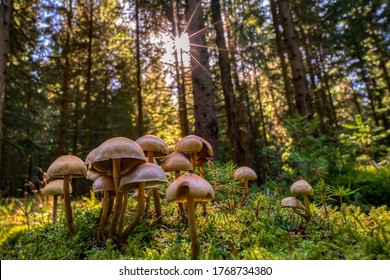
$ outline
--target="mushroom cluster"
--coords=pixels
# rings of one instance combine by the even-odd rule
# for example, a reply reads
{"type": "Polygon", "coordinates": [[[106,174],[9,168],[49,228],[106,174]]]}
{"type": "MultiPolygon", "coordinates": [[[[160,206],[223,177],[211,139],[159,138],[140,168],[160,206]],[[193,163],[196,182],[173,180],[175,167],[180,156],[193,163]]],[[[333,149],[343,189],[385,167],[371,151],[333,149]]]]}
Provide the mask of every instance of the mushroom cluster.
{"type": "Polygon", "coordinates": [[[281,202],[281,206],[287,208],[291,208],[293,212],[299,215],[305,219],[305,220],[309,221],[311,217],[310,203],[308,197],[308,195],[313,195],[314,191],[312,187],[307,181],[303,180],[298,180],[292,184],[290,188],[290,192],[293,194],[300,195],[303,197],[304,203],[303,205],[296,197],[290,197],[284,198],[281,202]]]}
{"type": "MultiPolygon", "coordinates": [[[[214,191],[211,185],[205,179],[205,167],[212,166],[213,149],[205,139],[195,135],[186,136],[176,143],[173,153],[169,153],[168,145],[161,139],[152,135],[145,135],[134,141],[124,137],[115,137],[107,140],[89,152],[84,162],[79,158],[73,155],[64,155],[55,160],[48,169],[48,175],[53,181],[48,184],[42,192],[46,195],[53,195],[53,222],[57,221],[57,200],[59,195],[63,195],[66,220],[70,234],[75,234],[76,230],[73,219],[70,196],[71,190],[70,182],[72,178],[85,178],[92,181],[92,191],[101,198],[101,208],[98,234],[98,240],[104,244],[107,239],[106,235],[121,247],[126,244],[128,238],[139,223],[146,206],[153,197],[156,223],[162,223],[163,214],[161,208],[159,186],[168,183],[167,172],[174,172],[175,179],[166,190],[166,201],[178,203],[181,215],[188,220],[192,250],[191,259],[197,259],[199,254],[199,247],[197,239],[197,231],[195,210],[197,201],[203,204],[203,213],[205,214],[206,202],[214,198],[214,191]],[[134,192],[134,197],[138,200],[135,212],[130,223],[123,226],[127,203],[130,192],[134,192]],[[162,158],[160,167],[157,162],[156,158],[162,158]],[[110,229],[105,229],[108,224],[110,229]]],[[[247,186],[247,179],[243,179],[245,183],[247,186]]]]}

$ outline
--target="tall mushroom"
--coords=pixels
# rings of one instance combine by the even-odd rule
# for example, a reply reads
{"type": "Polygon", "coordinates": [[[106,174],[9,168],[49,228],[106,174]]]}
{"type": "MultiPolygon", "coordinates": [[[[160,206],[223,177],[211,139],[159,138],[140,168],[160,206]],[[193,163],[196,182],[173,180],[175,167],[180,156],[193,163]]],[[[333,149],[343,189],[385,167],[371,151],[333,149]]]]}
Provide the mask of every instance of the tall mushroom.
{"type": "MultiPolygon", "coordinates": [[[[167,156],[169,152],[169,148],[167,144],[160,138],[156,136],[152,135],[145,135],[134,141],[141,147],[145,154],[147,158],[149,163],[153,163],[155,158],[158,158],[167,156]]],[[[157,219],[157,223],[162,221],[162,214],[160,198],[158,188],[155,188],[148,191],[147,200],[151,199],[150,198],[150,193],[152,193],[155,207],[155,211],[157,219]]]]}
{"type": "Polygon", "coordinates": [[[76,178],[85,177],[87,172],[87,168],[85,166],[83,161],[79,158],[73,155],[64,155],[56,159],[49,167],[47,171],[48,178],[59,178],[63,179],[64,206],[68,229],[71,235],[73,235],[77,232],[73,222],[73,218],[71,206],[70,195],[70,188],[69,186],[71,178],[76,178]]]}
{"type": "Polygon", "coordinates": [[[109,176],[99,176],[94,182],[92,186],[93,191],[96,193],[97,192],[103,193],[103,198],[102,203],[100,220],[99,225],[98,240],[103,241],[104,241],[105,238],[104,233],[104,228],[106,221],[108,217],[110,206],[110,192],[115,191],[115,188],[113,178],[109,176]]]}
{"type": "Polygon", "coordinates": [[[137,209],[132,221],[125,229],[120,239],[119,245],[123,245],[141,219],[144,210],[145,198],[145,190],[158,188],[159,185],[168,182],[164,171],[159,166],[152,163],[145,163],[137,166],[131,170],[121,178],[120,185],[118,190],[122,192],[136,190],[138,191],[138,200],[137,209]]]}
{"type": "Polygon", "coordinates": [[[199,252],[199,248],[197,240],[197,230],[195,218],[195,201],[208,201],[214,198],[214,191],[211,185],[205,180],[199,176],[195,174],[188,173],[181,176],[177,179],[167,188],[166,192],[166,196],[167,202],[187,202],[187,209],[188,221],[190,230],[191,244],[191,250],[192,248],[191,257],[193,259],[197,259],[199,252]]]}
{"type": "MultiPolygon", "coordinates": [[[[169,172],[174,171],[175,173],[175,179],[176,179],[180,176],[180,172],[183,171],[192,171],[194,167],[192,163],[186,155],[180,152],[174,152],[165,158],[161,165],[162,169],[166,172],[169,172]]],[[[185,211],[184,205],[182,202],[178,202],[179,211],[180,215],[184,217],[186,216],[185,211]]]]}
{"type": "Polygon", "coordinates": [[[314,191],[312,187],[307,181],[303,180],[298,180],[291,185],[290,190],[292,194],[298,194],[303,196],[304,204],[309,220],[311,216],[310,203],[308,199],[308,195],[313,195],[314,193],[314,191]]]}
{"type": "Polygon", "coordinates": [[[251,180],[256,180],[257,178],[257,176],[254,170],[249,167],[245,166],[242,166],[235,171],[234,176],[234,180],[243,180],[244,182],[244,188],[241,204],[242,205],[244,204],[247,198],[248,194],[248,189],[249,185],[248,181],[251,180]]]}
{"type": "Polygon", "coordinates": [[[147,162],[144,153],[139,145],[130,139],[123,137],[115,137],[107,140],[95,149],[91,163],[94,169],[100,172],[104,172],[109,174],[112,173],[114,182],[116,196],[113,215],[112,217],[109,234],[111,239],[115,239],[119,218],[124,209],[122,209],[123,199],[126,194],[118,190],[121,174],[125,173],[135,166],[142,163],[147,162]]]}
{"type": "MultiPolygon", "coordinates": [[[[64,181],[60,179],[52,181],[45,186],[42,191],[42,195],[46,196],[51,195],[53,195],[53,202],[52,219],[53,223],[57,223],[57,212],[58,196],[62,195],[65,193],[63,191],[64,181]]],[[[72,193],[72,188],[70,184],[69,185],[69,193],[72,193]]]]}

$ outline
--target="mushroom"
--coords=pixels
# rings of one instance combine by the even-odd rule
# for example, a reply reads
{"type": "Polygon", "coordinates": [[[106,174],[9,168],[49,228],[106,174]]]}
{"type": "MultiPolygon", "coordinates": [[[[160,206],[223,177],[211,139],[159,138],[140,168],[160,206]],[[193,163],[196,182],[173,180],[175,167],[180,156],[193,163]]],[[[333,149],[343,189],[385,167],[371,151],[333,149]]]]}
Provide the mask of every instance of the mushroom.
{"type": "Polygon", "coordinates": [[[169,185],[166,191],[166,196],[167,202],[187,202],[188,225],[189,223],[191,242],[191,250],[192,248],[191,257],[193,259],[197,259],[199,252],[199,248],[197,240],[197,231],[195,219],[195,202],[200,201],[208,201],[214,198],[214,191],[211,185],[205,180],[199,176],[195,174],[188,173],[181,176],[169,185]]]}
{"type": "Polygon", "coordinates": [[[197,157],[204,157],[211,158],[213,155],[213,150],[209,142],[204,139],[201,137],[194,135],[188,135],[177,142],[175,146],[175,152],[181,152],[189,155],[189,156],[195,168],[196,164],[197,157]]]}
{"type": "MultiPolygon", "coordinates": [[[[57,180],[52,181],[45,186],[42,191],[42,195],[46,196],[49,195],[53,195],[53,206],[52,217],[53,223],[57,222],[57,208],[58,196],[63,195],[64,191],[63,193],[64,180],[59,179],[57,180]]],[[[69,193],[72,193],[72,188],[70,184],[69,185],[69,193]]]]}
{"type": "Polygon", "coordinates": [[[104,228],[108,215],[110,207],[110,192],[115,191],[115,188],[113,178],[109,176],[99,176],[94,182],[92,186],[92,188],[95,193],[98,192],[103,192],[102,209],[100,219],[99,227],[98,238],[100,241],[104,241],[105,238],[104,233],[104,228]]]}
{"type": "Polygon", "coordinates": [[[91,163],[94,169],[95,169],[99,172],[104,172],[108,174],[112,173],[114,182],[116,198],[115,201],[114,210],[111,222],[109,234],[111,238],[115,239],[119,218],[120,220],[121,213],[124,213],[125,207],[122,208],[124,197],[127,198],[127,193],[124,193],[118,190],[121,174],[125,173],[135,166],[142,163],[147,162],[144,153],[139,145],[130,139],[123,137],[115,137],[107,140],[95,149],[92,158],[91,163]]]}
{"type": "Polygon", "coordinates": [[[254,170],[253,171],[250,167],[244,166],[242,166],[235,171],[234,176],[234,180],[243,180],[244,182],[244,189],[242,198],[241,203],[241,205],[243,205],[247,198],[248,194],[248,189],[249,185],[248,181],[251,180],[256,180],[257,178],[257,176],[254,170]]]}
{"type": "Polygon", "coordinates": [[[120,182],[119,191],[123,192],[127,192],[133,190],[138,190],[138,200],[137,209],[132,221],[125,229],[120,239],[119,245],[124,245],[126,241],[136,226],[138,224],[144,210],[145,198],[145,190],[152,189],[157,189],[159,185],[167,182],[166,176],[164,172],[161,167],[152,163],[144,163],[137,166],[131,170],[121,178],[120,182]]]}
{"type": "Polygon", "coordinates": [[[56,159],[49,167],[47,171],[48,177],[53,178],[63,178],[63,183],[64,205],[67,224],[70,234],[74,235],[76,233],[76,229],[73,222],[73,218],[70,199],[70,188],[69,186],[71,178],[76,178],[85,177],[87,172],[87,168],[85,166],[83,161],[79,158],[73,155],[64,155],[56,159]]]}
{"type": "MultiPolygon", "coordinates": [[[[167,172],[174,171],[175,173],[175,179],[176,179],[180,176],[180,172],[183,171],[192,171],[193,169],[193,165],[192,163],[186,155],[180,152],[173,152],[173,153],[166,157],[162,163],[161,166],[163,170],[167,172]]],[[[184,217],[186,216],[185,211],[184,204],[180,202],[178,202],[179,211],[180,215],[184,217]]]]}
{"type": "MultiPolygon", "coordinates": [[[[139,138],[135,141],[143,150],[147,158],[149,163],[154,163],[154,158],[164,157],[168,155],[169,151],[168,145],[160,138],[156,136],[152,135],[146,135],[139,138]]],[[[149,202],[151,193],[153,194],[156,216],[159,223],[162,221],[162,213],[160,199],[157,187],[148,191],[147,199],[147,203],[149,202]]]]}
{"type": "Polygon", "coordinates": [[[303,180],[298,180],[291,185],[290,190],[292,194],[299,194],[303,196],[304,204],[309,220],[311,216],[310,203],[308,199],[308,195],[313,195],[314,193],[314,191],[312,187],[307,181],[303,180]]]}
{"type": "Polygon", "coordinates": [[[288,198],[284,198],[281,202],[281,206],[285,208],[291,208],[293,212],[301,216],[307,220],[308,220],[308,216],[305,214],[297,210],[300,209],[306,211],[306,209],[304,205],[295,197],[286,197],[288,198]]]}
{"type": "MultiPolygon", "coordinates": [[[[208,158],[202,156],[197,158],[197,165],[199,169],[200,175],[203,178],[205,178],[205,173],[204,166],[211,167],[214,165],[208,158]]],[[[207,214],[206,206],[206,202],[202,202],[202,207],[203,215],[206,216],[207,214]]]]}

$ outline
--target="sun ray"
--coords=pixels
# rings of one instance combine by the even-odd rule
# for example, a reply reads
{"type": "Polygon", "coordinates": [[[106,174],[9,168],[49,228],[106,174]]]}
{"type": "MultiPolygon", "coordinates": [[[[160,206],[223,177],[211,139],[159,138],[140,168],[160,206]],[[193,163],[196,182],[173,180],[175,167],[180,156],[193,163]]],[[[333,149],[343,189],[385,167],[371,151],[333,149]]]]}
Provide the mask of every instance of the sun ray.
{"type": "Polygon", "coordinates": [[[192,19],[195,14],[195,13],[197,10],[201,2],[200,0],[197,5],[191,15],[190,18],[187,23],[182,33],[183,34],[187,32],[187,29],[192,20],[192,19]]]}
{"type": "Polygon", "coordinates": [[[191,56],[198,65],[211,76],[211,73],[195,58],[195,56],[193,56],[190,52],[186,52],[187,54],[191,56]]]}
{"type": "MultiPolygon", "coordinates": [[[[199,30],[196,32],[190,35],[189,34],[189,38],[193,38],[192,37],[197,35],[202,32],[208,29],[208,28],[212,28],[209,26],[208,26],[204,28],[200,30],[199,30]]],[[[218,21],[212,24],[213,26],[223,21],[221,20],[218,21]]]]}
{"type": "Polygon", "coordinates": [[[210,46],[206,46],[192,43],[191,43],[188,45],[192,46],[204,48],[211,49],[217,49],[223,51],[230,52],[234,52],[230,50],[217,47],[210,46]]]}

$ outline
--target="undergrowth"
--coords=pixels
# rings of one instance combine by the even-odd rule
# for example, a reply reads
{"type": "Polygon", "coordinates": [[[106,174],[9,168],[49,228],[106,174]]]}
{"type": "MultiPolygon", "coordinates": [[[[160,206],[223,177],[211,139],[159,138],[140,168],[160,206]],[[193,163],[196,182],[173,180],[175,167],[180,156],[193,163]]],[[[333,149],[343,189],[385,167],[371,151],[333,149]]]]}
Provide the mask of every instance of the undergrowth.
{"type": "MultiPolygon", "coordinates": [[[[316,196],[310,198],[313,216],[308,222],[287,209],[281,208],[280,203],[285,194],[281,195],[269,188],[252,184],[248,202],[244,207],[239,205],[242,186],[231,178],[231,171],[235,167],[218,165],[207,172],[209,181],[217,192],[215,200],[207,204],[208,215],[203,216],[200,204],[197,208],[198,241],[200,246],[200,259],[206,260],[287,259],[307,260],[311,259],[330,260],[359,259],[390,259],[390,213],[386,205],[380,206],[361,207],[352,204],[362,190],[350,183],[344,184],[344,190],[351,192],[341,205],[333,193],[342,182],[332,185],[320,180],[313,185],[316,190],[316,196]],[[326,216],[321,209],[324,202],[328,205],[326,216]]],[[[145,215],[130,237],[124,250],[118,250],[110,239],[103,247],[97,239],[100,209],[100,203],[92,194],[72,202],[77,233],[74,237],[68,235],[61,202],[59,210],[59,222],[51,224],[51,208],[49,203],[44,204],[42,208],[32,204],[27,212],[22,211],[23,207],[31,204],[29,200],[2,199],[0,207],[1,222],[0,241],[0,259],[41,259],[57,260],[80,259],[106,260],[111,259],[176,260],[190,260],[191,251],[189,230],[187,224],[179,215],[176,203],[166,204],[164,197],[166,185],[161,187],[162,207],[164,215],[162,224],[157,224],[152,212],[145,215]],[[26,227],[29,221],[30,228],[26,227]]],[[[126,223],[130,222],[136,208],[136,200],[130,200],[127,208],[126,223]]]]}

